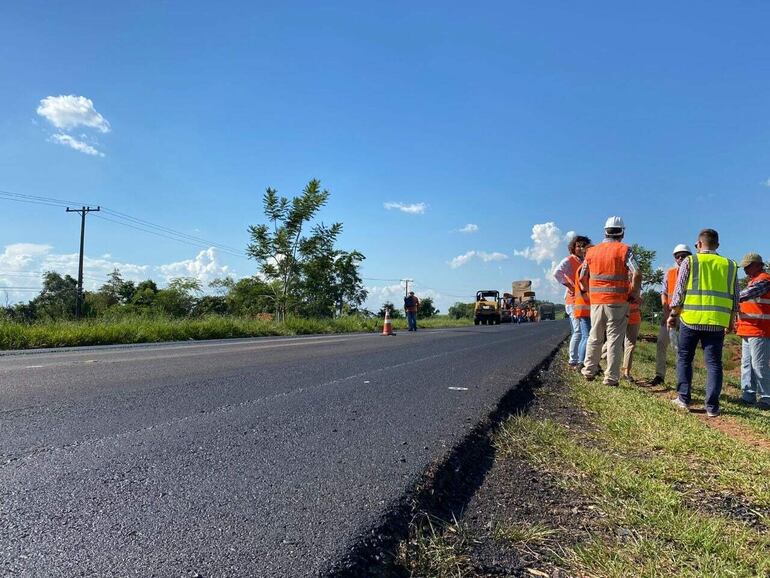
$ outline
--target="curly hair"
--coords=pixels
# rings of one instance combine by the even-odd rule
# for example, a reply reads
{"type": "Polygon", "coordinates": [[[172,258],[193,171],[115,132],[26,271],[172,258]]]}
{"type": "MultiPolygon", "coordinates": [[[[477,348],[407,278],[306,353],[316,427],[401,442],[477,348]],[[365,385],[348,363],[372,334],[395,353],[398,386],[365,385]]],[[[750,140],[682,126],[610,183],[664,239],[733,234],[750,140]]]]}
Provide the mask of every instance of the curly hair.
{"type": "Polygon", "coordinates": [[[587,246],[591,244],[591,240],[587,236],[575,235],[569,242],[568,246],[568,250],[570,254],[575,254],[576,244],[582,244],[587,246]]]}

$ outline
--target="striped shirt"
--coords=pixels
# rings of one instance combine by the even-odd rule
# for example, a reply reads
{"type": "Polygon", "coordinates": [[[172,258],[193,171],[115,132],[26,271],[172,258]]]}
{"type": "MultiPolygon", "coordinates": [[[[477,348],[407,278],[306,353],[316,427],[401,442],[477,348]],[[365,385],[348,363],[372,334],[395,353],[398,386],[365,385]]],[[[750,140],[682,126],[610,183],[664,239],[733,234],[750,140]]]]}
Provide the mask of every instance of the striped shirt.
{"type": "Polygon", "coordinates": [[[561,261],[554,271],[553,276],[558,282],[566,287],[565,298],[569,295],[574,295],[574,281],[576,270],[574,267],[574,263],[573,256],[580,260],[576,255],[570,255],[561,261]]]}
{"type": "Polygon", "coordinates": [[[747,287],[739,293],[739,301],[741,302],[759,297],[770,291],[770,281],[766,280],[762,280],[747,287]]]}
{"type": "MultiPolygon", "coordinates": [[[[685,259],[680,263],[676,284],[671,301],[671,307],[672,309],[683,305],[686,293],[686,288],[689,281],[691,259],[685,259]]],[[[700,331],[724,331],[725,327],[718,325],[698,324],[688,325],[682,319],[681,321],[684,325],[692,329],[700,331]]],[[[733,290],[733,300],[732,313],[738,312],[739,307],[739,295],[737,278],[737,274],[733,290]]],[[[716,251],[706,250],[701,250],[700,253],[705,254],[717,254],[716,251]]]]}

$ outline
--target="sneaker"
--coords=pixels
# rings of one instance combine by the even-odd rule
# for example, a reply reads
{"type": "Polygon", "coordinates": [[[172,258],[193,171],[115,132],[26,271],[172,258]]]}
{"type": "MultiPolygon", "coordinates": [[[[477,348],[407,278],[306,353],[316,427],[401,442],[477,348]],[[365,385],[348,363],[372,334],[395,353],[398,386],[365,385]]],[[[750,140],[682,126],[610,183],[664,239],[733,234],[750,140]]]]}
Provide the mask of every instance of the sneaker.
{"type": "Polygon", "coordinates": [[[590,382],[595,380],[596,376],[594,375],[586,375],[582,373],[581,374],[585,379],[585,380],[590,382]]]}
{"type": "Polygon", "coordinates": [[[619,386],[618,382],[610,381],[604,381],[603,384],[610,387],[617,387],[619,386]]]}
{"type": "Polygon", "coordinates": [[[739,405],[749,406],[753,406],[757,405],[755,400],[747,399],[742,397],[738,401],[739,405]]]}
{"type": "Polygon", "coordinates": [[[656,375],[650,383],[650,385],[654,386],[661,385],[664,383],[664,378],[656,375]]]}
{"type": "Polygon", "coordinates": [[[621,375],[621,381],[626,381],[630,383],[635,383],[635,379],[629,374],[625,374],[621,375]]]}
{"type": "Polygon", "coordinates": [[[714,417],[718,417],[721,413],[719,408],[710,409],[708,408],[707,407],[706,412],[707,417],[713,418],[714,417]]]}
{"type": "Polygon", "coordinates": [[[689,405],[687,404],[678,397],[675,398],[671,400],[670,400],[672,404],[676,406],[678,408],[687,411],[689,411],[689,405]]]}
{"type": "Polygon", "coordinates": [[[766,398],[764,398],[756,404],[756,407],[763,410],[770,410],[770,399],[766,398]]]}

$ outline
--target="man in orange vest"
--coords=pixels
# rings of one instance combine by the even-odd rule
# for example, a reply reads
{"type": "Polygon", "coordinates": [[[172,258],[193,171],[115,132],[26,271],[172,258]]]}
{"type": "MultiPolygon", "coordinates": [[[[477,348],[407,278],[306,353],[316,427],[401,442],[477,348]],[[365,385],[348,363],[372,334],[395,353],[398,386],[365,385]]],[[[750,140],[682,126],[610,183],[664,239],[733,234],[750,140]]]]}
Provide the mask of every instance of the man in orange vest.
{"type": "Polygon", "coordinates": [[[673,251],[673,255],[676,265],[668,269],[663,285],[663,289],[661,293],[661,299],[663,307],[662,316],[657,340],[656,363],[656,374],[651,383],[653,385],[659,385],[665,383],[667,349],[671,343],[676,352],[677,347],[675,330],[669,330],[666,323],[670,313],[670,303],[676,284],[678,271],[682,261],[692,254],[692,252],[687,244],[678,244],[673,251]]]}
{"type": "Polygon", "coordinates": [[[748,253],[740,263],[749,279],[748,286],[739,294],[739,317],[737,325],[737,333],[742,339],[742,360],[741,377],[742,403],[753,405],[759,395],[758,407],[770,410],[770,275],[764,271],[764,263],[762,257],[756,253],[748,253]]]}
{"type": "Polygon", "coordinates": [[[621,369],[621,378],[629,381],[634,382],[631,372],[632,361],[636,343],[640,332],[641,321],[640,300],[635,301],[629,301],[629,314],[626,332],[623,347],[623,363],[621,369]]]}
{"type": "Polygon", "coordinates": [[[605,238],[602,243],[590,248],[587,252],[580,274],[580,289],[589,293],[591,312],[591,328],[587,345],[586,356],[582,373],[587,380],[593,380],[598,372],[602,349],[606,334],[607,346],[607,370],[604,376],[604,385],[617,386],[619,382],[624,338],[626,333],[629,311],[629,301],[640,301],[641,276],[629,246],[622,242],[625,234],[625,225],[622,218],[614,216],[607,219],[605,226],[605,238]]]}

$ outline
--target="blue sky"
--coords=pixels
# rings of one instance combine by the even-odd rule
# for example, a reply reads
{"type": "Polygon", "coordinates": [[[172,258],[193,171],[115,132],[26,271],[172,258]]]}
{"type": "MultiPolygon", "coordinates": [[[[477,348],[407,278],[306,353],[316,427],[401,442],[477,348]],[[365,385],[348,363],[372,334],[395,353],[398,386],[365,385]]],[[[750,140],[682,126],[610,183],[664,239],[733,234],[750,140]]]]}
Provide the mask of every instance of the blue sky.
{"type": "MultiPolygon", "coordinates": [[[[564,255],[564,237],[571,230],[599,239],[607,215],[624,216],[628,240],[658,250],[660,266],[668,266],[671,247],[680,242],[692,243],[700,227],[719,229],[723,253],[736,259],[749,250],[769,254],[764,216],[770,206],[770,45],[767,40],[770,5],[764,2],[720,3],[576,3],[344,2],[124,2],[4,3],[0,14],[0,190],[96,204],[228,247],[246,247],[248,225],[262,221],[261,196],[267,185],[286,195],[297,194],[311,177],[333,193],[322,220],[344,222],[341,248],[363,251],[372,307],[399,294],[397,278],[413,277],[418,294],[434,295],[442,309],[482,288],[506,289],[514,279],[533,278],[542,296],[556,297],[547,270],[564,255]],[[478,230],[460,232],[469,223],[478,230]]],[[[206,281],[223,274],[250,275],[256,264],[222,250],[176,242],[88,216],[86,279],[94,288],[115,265],[133,279],[195,275],[206,281]]],[[[75,273],[79,218],[57,207],[0,200],[5,225],[0,229],[0,286],[35,287],[41,269],[75,273]]],[[[10,302],[35,293],[6,290],[10,302]]]]}

